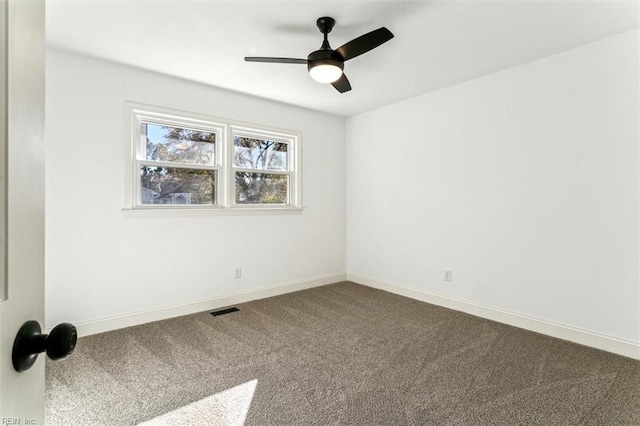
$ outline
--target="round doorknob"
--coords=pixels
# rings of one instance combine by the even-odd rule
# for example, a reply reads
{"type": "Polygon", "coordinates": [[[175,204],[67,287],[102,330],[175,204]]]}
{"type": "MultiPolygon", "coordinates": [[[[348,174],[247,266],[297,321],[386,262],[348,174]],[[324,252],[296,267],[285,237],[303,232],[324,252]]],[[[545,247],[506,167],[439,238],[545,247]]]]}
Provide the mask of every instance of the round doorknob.
{"type": "Polygon", "coordinates": [[[36,360],[39,353],[46,351],[48,357],[53,360],[59,360],[64,358],[71,354],[74,350],[77,342],[77,331],[75,325],[68,323],[62,323],[53,328],[49,335],[43,334],[40,326],[37,321],[26,321],[19,330],[13,345],[12,358],[14,369],[19,372],[27,370],[32,367],[36,360]]]}

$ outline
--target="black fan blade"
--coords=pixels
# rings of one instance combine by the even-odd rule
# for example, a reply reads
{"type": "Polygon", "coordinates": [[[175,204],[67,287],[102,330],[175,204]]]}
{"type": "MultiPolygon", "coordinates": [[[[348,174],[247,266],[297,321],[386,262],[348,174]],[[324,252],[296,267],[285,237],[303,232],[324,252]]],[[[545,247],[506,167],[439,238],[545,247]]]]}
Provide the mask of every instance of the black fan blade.
{"type": "Polygon", "coordinates": [[[343,93],[351,90],[351,86],[349,81],[344,73],[343,73],[341,77],[337,80],[335,82],[331,83],[333,87],[334,87],[341,93],[343,93]]]}
{"type": "Polygon", "coordinates": [[[278,63],[297,64],[307,64],[309,60],[305,59],[286,58],[268,57],[244,57],[245,61],[250,62],[278,63]]]}
{"type": "Polygon", "coordinates": [[[386,27],[382,27],[352,40],[335,50],[344,58],[345,61],[356,57],[371,50],[392,39],[394,36],[386,27]]]}

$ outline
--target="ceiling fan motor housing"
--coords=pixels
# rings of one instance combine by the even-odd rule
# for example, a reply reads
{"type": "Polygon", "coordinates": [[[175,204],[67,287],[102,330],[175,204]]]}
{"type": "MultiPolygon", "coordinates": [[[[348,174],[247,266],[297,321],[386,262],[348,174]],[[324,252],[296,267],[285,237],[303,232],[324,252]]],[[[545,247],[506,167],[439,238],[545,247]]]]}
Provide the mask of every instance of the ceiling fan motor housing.
{"type": "Polygon", "coordinates": [[[308,57],[308,70],[310,70],[316,66],[321,65],[333,65],[339,67],[342,71],[344,68],[344,60],[341,55],[337,52],[332,50],[326,50],[322,49],[312,52],[308,57]]]}

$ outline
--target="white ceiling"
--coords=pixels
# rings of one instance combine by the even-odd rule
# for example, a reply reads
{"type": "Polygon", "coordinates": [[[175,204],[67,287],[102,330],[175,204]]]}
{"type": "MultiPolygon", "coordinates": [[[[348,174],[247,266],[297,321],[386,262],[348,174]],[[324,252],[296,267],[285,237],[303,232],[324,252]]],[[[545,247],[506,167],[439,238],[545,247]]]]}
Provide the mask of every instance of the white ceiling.
{"type": "Polygon", "coordinates": [[[183,1],[47,0],[47,44],[51,46],[159,72],[182,78],[339,115],[348,116],[511,67],[639,27],[638,1],[483,1],[419,2],[389,1],[385,2],[301,1],[183,1]],[[273,56],[303,58],[320,47],[322,36],[314,23],[319,16],[330,16],[336,19],[336,25],[328,37],[333,49],[364,33],[386,25],[396,37],[381,47],[345,63],[345,71],[354,89],[344,94],[339,93],[329,85],[321,85],[310,78],[304,65],[252,63],[243,62],[244,56],[273,56]]]}

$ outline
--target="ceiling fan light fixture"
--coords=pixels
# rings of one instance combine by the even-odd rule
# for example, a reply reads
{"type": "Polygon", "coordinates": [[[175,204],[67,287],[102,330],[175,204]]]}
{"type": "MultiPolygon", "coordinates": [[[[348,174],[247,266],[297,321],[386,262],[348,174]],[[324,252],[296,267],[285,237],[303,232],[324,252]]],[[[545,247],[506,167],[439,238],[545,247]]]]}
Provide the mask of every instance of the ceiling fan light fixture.
{"type": "Polygon", "coordinates": [[[332,83],[336,81],[341,77],[344,69],[337,64],[340,64],[333,61],[323,61],[316,63],[309,67],[309,73],[312,78],[316,81],[320,83],[332,83]]]}

